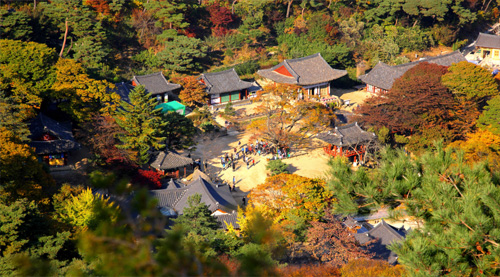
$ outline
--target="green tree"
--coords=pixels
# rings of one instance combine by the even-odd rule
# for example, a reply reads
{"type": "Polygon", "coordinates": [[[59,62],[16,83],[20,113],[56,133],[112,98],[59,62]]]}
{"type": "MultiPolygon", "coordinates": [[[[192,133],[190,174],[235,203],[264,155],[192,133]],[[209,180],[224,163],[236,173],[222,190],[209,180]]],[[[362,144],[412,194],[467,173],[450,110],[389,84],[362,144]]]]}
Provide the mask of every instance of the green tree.
{"type": "Polygon", "coordinates": [[[193,235],[205,236],[213,233],[213,231],[217,230],[219,224],[214,217],[211,216],[211,212],[206,204],[202,203],[200,194],[196,194],[189,197],[188,200],[188,207],[184,208],[182,215],[177,218],[174,222],[185,227],[188,233],[188,236],[193,235]]]}
{"type": "Polygon", "coordinates": [[[276,160],[270,160],[266,166],[266,169],[270,171],[271,172],[271,176],[274,176],[283,173],[289,173],[287,169],[288,168],[288,164],[285,163],[280,159],[276,160]]]}
{"type": "Polygon", "coordinates": [[[34,115],[33,109],[39,109],[43,98],[53,84],[55,77],[55,72],[53,66],[57,59],[55,51],[43,44],[10,40],[0,40],[0,89],[3,89],[7,97],[11,98],[16,103],[21,104],[21,109],[34,115]]]}
{"type": "Polygon", "coordinates": [[[442,83],[447,87],[460,99],[472,100],[476,102],[488,97],[494,96],[499,94],[498,85],[489,70],[466,61],[463,61],[452,65],[448,68],[448,72],[442,76],[442,83]]]}
{"type": "Polygon", "coordinates": [[[478,127],[485,129],[491,128],[490,131],[495,134],[500,135],[500,120],[499,122],[500,114],[500,96],[496,96],[487,102],[487,106],[484,107],[484,111],[482,113],[479,117],[478,122],[478,127]]]}
{"type": "MultiPolygon", "coordinates": [[[[0,241],[0,274],[4,276],[17,275],[22,274],[27,262],[34,259],[45,261],[46,265],[45,272],[56,271],[67,265],[72,256],[69,255],[65,257],[59,255],[64,250],[64,244],[69,240],[70,232],[55,233],[53,227],[49,225],[49,221],[40,213],[36,204],[25,199],[19,199],[11,203],[7,204],[0,200],[0,241]]],[[[43,271],[38,274],[44,274],[43,271]]]]}
{"type": "Polygon", "coordinates": [[[146,89],[142,86],[138,86],[129,93],[130,104],[123,100],[114,117],[118,125],[125,130],[125,134],[119,134],[118,139],[123,143],[117,147],[124,149],[132,150],[137,152],[137,163],[141,165],[147,163],[150,157],[150,151],[164,148],[164,138],[161,134],[165,123],[161,122],[160,109],[155,109],[157,103],[155,99],[151,97],[151,94],[146,94],[146,89]]]}
{"type": "MultiPolygon", "coordinates": [[[[500,211],[497,206],[500,195],[500,184],[498,179],[485,163],[470,166],[464,162],[463,155],[452,150],[443,150],[442,145],[437,144],[437,151],[427,153],[419,158],[413,159],[402,152],[387,149],[383,152],[378,167],[369,175],[364,171],[355,173],[349,172],[348,166],[337,160],[332,166],[332,176],[329,184],[337,199],[336,212],[353,213],[369,208],[374,209],[384,206],[391,210],[403,203],[407,215],[422,223],[422,227],[409,234],[401,244],[391,247],[397,253],[401,264],[418,275],[427,276],[446,274],[465,276],[477,272],[487,275],[496,275],[500,273],[498,266],[500,232],[498,232],[500,221],[500,211]]],[[[394,216],[402,215],[394,210],[394,216]]]]}
{"type": "Polygon", "coordinates": [[[24,113],[22,111],[19,104],[15,103],[11,98],[6,97],[4,93],[0,89],[0,129],[4,128],[9,131],[13,133],[13,136],[18,138],[20,141],[25,143],[29,141],[29,137],[30,133],[26,120],[27,115],[24,113]]]}
{"type": "Polygon", "coordinates": [[[22,11],[16,11],[12,12],[0,6],[0,18],[3,18],[0,22],[0,37],[7,39],[20,40],[29,41],[32,33],[33,33],[33,29],[31,25],[31,18],[26,12],[22,11]]]}
{"type": "Polygon", "coordinates": [[[162,120],[165,125],[162,130],[164,131],[162,133],[165,138],[167,146],[171,148],[177,148],[179,149],[186,148],[194,144],[194,140],[193,139],[196,133],[196,129],[190,119],[176,112],[169,112],[162,115],[162,120]]]}
{"type": "Polygon", "coordinates": [[[206,57],[207,47],[203,45],[201,40],[199,39],[179,35],[181,36],[175,36],[172,40],[165,43],[163,49],[156,54],[158,61],[162,64],[164,68],[168,70],[182,73],[183,72],[187,72],[201,70],[201,65],[198,59],[206,57]]]}

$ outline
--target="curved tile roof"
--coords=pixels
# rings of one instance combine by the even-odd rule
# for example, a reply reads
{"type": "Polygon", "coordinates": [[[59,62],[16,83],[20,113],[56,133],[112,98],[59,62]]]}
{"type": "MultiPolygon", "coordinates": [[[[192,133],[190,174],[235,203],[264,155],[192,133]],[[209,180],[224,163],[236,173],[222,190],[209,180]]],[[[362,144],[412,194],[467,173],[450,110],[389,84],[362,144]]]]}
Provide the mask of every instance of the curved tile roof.
{"type": "Polygon", "coordinates": [[[33,139],[38,139],[46,133],[48,133],[57,138],[56,140],[46,141],[33,141],[28,144],[33,147],[34,147],[37,154],[57,154],[66,152],[80,148],[80,144],[76,142],[73,136],[70,123],[66,124],[59,122],[41,113],[37,117],[31,120],[29,129],[31,133],[30,138],[33,139]]]}
{"type": "Polygon", "coordinates": [[[257,71],[257,74],[263,77],[274,81],[278,83],[302,85],[302,86],[307,85],[319,84],[340,78],[347,75],[347,71],[343,70],[333,69],[322,57],[320,53],[317,53],[312,55],[296,59],[285,60],[279,64],[271,68],[257,71]]]}
{"type": "Polygon", "coordinates": [[[364,75],[359,76],[359,79],[363,82],[370,85],[387,90],[389,90],[392,88],[394,81],[400,77],[410,69],[418,64],[422,62],[427,62],[436,64],[444,66],[448,66],[462,61],[466,61],[465,57],[458,51],[454,51],[454,52],[443,55],[432,57],[424,58],[420,60],[404,64],[393,66],[388,65],[380,61],[371,71],[364,75]]]}
{"type": "Polygon", "coordinates": [[[192,159],[180,155],[170,150],[169,151],[165,150],[167,151],[157,152],[152,155],[150,165],[154,168],[160,170],[166,170],[180,168],[189,165],[193,163],[192,159]]]}
{"type": "Polygon", "coordinates": [[[205,73],[201,74],[200,78],[205,83],[206,89],[207,94],[217,94],[230,92],[237,91],[249,88],[253,86],[253,83],[241,80],[233,67],[231,69],[223,71],[211,73],[205,73]]]}
{"type": "Polygon", "coordinates": [[[496,35],[483,33],[479,33],[478,37],[475,43],[475,46],[478,47],[493,48],[500,49],[500,36],[496,35]]]}
{"type": "Polygon", "coordinates": [[[161,71],[157,73],[149,74],[150,75],[134,76],[132,80],[137,85],[143,85],[147,91],[147,92],[153,94],[151,95],[161,94],[173,91],[173,90],[181,88],[180,84],[169,83],[161,71]]]}
{"type": "Polygon", "coordinates": [[[333,145],[342,146],[346,146],[360,144],[371,141],[376,139],[376,135],[373,133],[365,131],[358,126],[357,122],[354,123],[334,128],[334,132],[324,132],[317,135],[318,138],[324,141],[333,145]]]}

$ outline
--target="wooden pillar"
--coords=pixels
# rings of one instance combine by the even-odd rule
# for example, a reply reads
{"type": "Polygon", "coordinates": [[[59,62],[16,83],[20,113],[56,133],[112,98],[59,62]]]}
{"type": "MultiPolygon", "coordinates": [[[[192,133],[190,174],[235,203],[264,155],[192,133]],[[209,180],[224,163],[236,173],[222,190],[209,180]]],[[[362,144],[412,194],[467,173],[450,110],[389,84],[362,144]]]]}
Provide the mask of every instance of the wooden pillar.
{"type": "Polygon", "coordinates": [[[343,150],[341,145],[340,148],[340,156],[343,156],[343,150]]]}
{"type": "Polygon", "coordinates": [[[186,177],[186,166],[184,166],[184,177],[186,177]]]}

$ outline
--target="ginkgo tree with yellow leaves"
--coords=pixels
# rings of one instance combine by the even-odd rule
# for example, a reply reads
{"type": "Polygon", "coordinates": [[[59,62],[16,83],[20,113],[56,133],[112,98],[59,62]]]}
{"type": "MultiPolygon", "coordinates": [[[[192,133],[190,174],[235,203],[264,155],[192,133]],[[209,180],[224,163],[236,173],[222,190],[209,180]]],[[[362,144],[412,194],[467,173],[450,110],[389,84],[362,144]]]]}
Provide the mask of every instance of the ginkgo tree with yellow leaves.
{"type": "Polygon", "coordinates": [[[114,85],[104,80],[97,80],[90,78],[81,64],[74,60],[60,58],[55,66],[56,70],[56,80],[52,87],[53,92],[51,96],[55,99],[62,100],[59,106],[63,111],[71,115],[75,121],[86,121],[90,120],[93,114],[97,113],[103,115],[109,115],[116,110],[120,100],[119,95],[108,90],[115,88],[114,85]]]}
{"type": "Polygon", "coordinates": [[[256,138],[263,139],[279,147],[294,147],[299,148],[304,146],[310,142],[310,138],[323,131],[325,127],[329,126],[331,121],[334,117],[333,113],[322,104],[316,101],[298,100],[299,91],[299,87],[295,85],[279,84],[267,86],[264,90],[264,93],[259,96],[260,104],[256,109],[257,113],[263,114],[263,118],[257,119],[251,122],[248,127],[254,133],[256,138]]]}

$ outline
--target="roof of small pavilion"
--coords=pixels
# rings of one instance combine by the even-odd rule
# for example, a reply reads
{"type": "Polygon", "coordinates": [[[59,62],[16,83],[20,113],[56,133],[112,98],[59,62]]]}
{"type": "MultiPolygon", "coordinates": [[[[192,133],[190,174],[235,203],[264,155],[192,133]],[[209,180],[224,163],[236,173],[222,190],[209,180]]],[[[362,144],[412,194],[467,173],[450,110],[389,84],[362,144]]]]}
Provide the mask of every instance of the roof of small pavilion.
{"type": "Polygon", "coordinates": [[[320,53],[317,53],[312,55],[295,59],[288,59],[269,69],[258,70],[257,73],[261,76],[279,83],[301,85],[301,86],[318,84],[327,82],[346,76],[348,71],[344,70],[333,69],[323,58],[320,53]]]}
{"type": "Polygon", "coordinates": [[[254,83],[241,80],[234,68],[232,68],[227,70],[218,72],[208,73],[202,73],[199,79],[205,84],[207,94],[217,94],[230,92],[237,91],[250,88],[254,83]]]}
{"type": "Polygon", "coordinates": [[[327,143],[338,146],[346,146],[362,144],[376,139],[376,135],[373,133],[364,131],[356,122],[354,123],[334,128],[333,132],[329,131],[318,134],[317,137],[327,143]]]}
{"type": "Polygon", "coordinates": [[[185,157],[171,150],[167,150],[158,152],[152,154],[150,165],[154,168],[160,170],[167,170],[179,168],[192,164],[193,160],[191,158],[185,157]]]}

